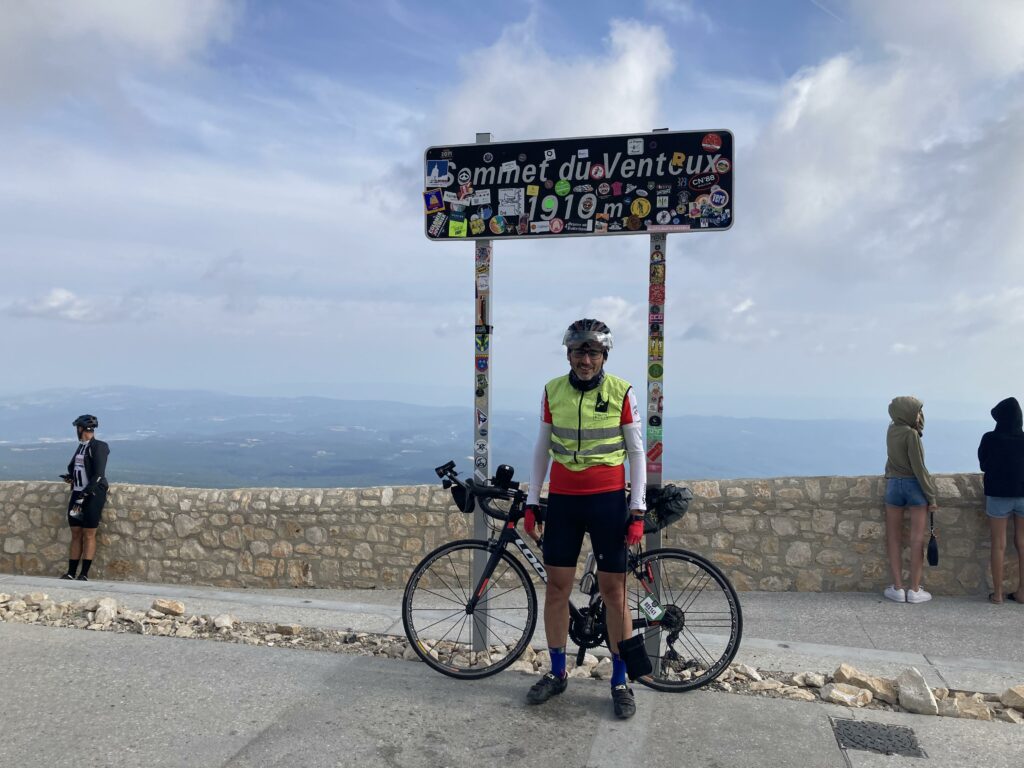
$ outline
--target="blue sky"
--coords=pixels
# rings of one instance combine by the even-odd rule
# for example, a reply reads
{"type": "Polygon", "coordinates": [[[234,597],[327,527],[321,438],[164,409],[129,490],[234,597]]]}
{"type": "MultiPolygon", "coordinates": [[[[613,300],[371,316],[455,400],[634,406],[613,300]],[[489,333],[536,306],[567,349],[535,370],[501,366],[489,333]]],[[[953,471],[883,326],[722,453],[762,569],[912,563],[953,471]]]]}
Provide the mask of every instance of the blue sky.
{"type": "MultiPolygon", "coordinates": [[[[735,226],[727,233],[674,235],[669,239],[665,403],[669,413],[882,417],[893,394],[916,393],[935,415],[980,418],[1024,378],[1019,339],[1024,328],[1024,113],[1024,4],[1013,2],[791,0],[780,2],[640,0],[636,2],[376,3],[97,0],[24,4],[1,0],[6,22],[0,33],[0,307],[3,394],[72,385],[130,384],[268,394],[313,394],[469,405],[472,394],[472,246],[428,242],[421,231],[422,152],[430,144],[470,142],[480,130],[501,141],[670,129],[729,128],[736,136],[735,226]]],[[[604,317],[618,337],[610,369],[636,382],[643,380],[647,242],[641,237],[496,243],[493,358],[494,406],[533,409],[542,383],[566,367],[559,343],[563,327],[582,314],[604,317]]]]}

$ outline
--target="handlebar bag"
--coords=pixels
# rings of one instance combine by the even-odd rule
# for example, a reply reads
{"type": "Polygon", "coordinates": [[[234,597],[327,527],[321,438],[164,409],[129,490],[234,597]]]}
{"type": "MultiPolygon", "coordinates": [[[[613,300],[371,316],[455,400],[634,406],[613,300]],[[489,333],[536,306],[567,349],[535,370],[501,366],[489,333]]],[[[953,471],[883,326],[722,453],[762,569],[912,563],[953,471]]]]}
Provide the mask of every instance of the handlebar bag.
{"type": "Polygon", "coordinates": [[[688,510],[689,503],[693,500],[693,495],[689,488],[677,486],[673,484],[668,484],[659,489],[651,489],[648,493],[648,508],[645,518],[645,533],[651,533],[661,530],[682,518],[688,510]]]}

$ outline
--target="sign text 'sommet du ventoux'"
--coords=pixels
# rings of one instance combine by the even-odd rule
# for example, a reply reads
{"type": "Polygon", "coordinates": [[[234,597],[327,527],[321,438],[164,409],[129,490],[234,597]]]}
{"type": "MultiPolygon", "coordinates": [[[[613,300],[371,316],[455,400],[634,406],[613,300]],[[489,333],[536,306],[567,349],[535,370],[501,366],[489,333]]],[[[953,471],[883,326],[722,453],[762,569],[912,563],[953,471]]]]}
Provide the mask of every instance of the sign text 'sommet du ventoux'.
{"type": "Polygon", "coordinates": [[[432,240],[449,240],[664,233],[727,230],[732,224],[733,135],[729,130],[703,130],[482,144],[429,147],[425,154],[425,233],[432,240]]]}

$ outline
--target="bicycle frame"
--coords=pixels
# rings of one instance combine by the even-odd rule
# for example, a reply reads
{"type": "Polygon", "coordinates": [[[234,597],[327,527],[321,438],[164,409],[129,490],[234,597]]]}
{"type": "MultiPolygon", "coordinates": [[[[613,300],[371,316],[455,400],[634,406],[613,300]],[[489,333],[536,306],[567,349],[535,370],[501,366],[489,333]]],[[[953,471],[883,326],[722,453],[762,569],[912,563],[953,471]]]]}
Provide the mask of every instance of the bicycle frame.
{"type": "MultiPolygon", "coordinates": [[[[547,573],[541,560],[523,538],[519,536],[515,520],[510,519],[503,527],[500,536],[489,540],[490,555],[480,580],[476,585],[467,607],[467,612],[474,610],[487,587],[490,578],[498,564],[501,554],[508,549],[509,545],[514,545],[540,578],[545,585],[549,582],[547,573]]],[[[633,630],[657,626],[661,623],[643,617],[633,619],[633,630]]],[[[579,621],[584,619],[583,614],[570,598],[568,605],[571,619],[579,621]]],[[[592,608],[599,604],[603,599],[598,590],[590,596],[589,606],[592,608]]],[[[635,555],[631,555],[627,564],[627,572],[633,571],[635,555]]],[[[651,587],[644,579],[637,577],[648,592],[652,593],[651,587]]]]}

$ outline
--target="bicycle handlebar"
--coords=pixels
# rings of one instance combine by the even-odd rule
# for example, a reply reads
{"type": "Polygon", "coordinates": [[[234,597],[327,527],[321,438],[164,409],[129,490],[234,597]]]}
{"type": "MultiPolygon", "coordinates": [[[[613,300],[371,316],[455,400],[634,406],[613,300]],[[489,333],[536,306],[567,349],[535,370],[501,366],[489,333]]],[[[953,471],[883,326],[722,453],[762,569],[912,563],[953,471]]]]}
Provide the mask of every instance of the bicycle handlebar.
{"type": "MultiPolygon", "coordinates": [[[[460,479],[455,469],[455,461],[450,461],[434,470],[441,479],[444,487],[451,489],[457,505],[463,513],[471,513],[477,503],[486,515],[501,521],[507,521],[511,518],[520,519],[527,494],[518,488],[518,482],[513,486],[494,485],[492,481],[485,483],[479,483],[472,478],[460,479]],[[513,502],[511,508],[507,511],[496,509],[492,504],[492,500],[504,500],[513,502]]],[[[541,498],[541,505],[546,507],[546,500],[541,498]]]]}

